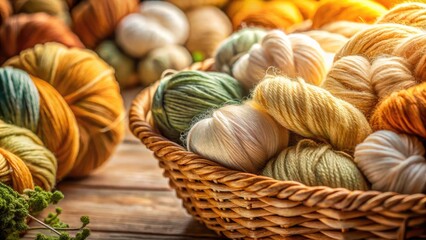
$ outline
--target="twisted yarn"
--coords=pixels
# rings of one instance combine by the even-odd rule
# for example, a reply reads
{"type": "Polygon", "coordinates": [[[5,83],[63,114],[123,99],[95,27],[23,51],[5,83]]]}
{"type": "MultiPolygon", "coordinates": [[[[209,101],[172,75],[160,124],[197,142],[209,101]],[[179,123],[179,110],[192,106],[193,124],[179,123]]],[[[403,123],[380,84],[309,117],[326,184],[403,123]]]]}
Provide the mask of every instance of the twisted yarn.
{"type": "Polygon", "coordinates": [[[301,34],[292,34],[288,35],[278,30],[274,30],[267,33],[260,44],[253,45],[249,52],[238,60],[235,64],[233,70],[233,76],[240,81],[246,90],[253,88],[265,75],[268,68],[272,66],[277,68],[281,73],[290,77],[302,77],[309,83],[319,85],[325,77],[326,73],[326,66],[325,53],[317,42],[308,36],[301,34]]]}
{"type": "Polygon", "coordinates": [[[242,105],[231,105],[225,106],[216,110],[209,116],[199,121],[192,126],[187,135],[186,139],[186,143],[188,150],[221,164],[222,165],[232,169],[253,173],[258,173],[268,160],[282,149],[288,145],[289,134],[287,130],[280,126],[273,118],[250,102],[247,102],[242,105]]]}

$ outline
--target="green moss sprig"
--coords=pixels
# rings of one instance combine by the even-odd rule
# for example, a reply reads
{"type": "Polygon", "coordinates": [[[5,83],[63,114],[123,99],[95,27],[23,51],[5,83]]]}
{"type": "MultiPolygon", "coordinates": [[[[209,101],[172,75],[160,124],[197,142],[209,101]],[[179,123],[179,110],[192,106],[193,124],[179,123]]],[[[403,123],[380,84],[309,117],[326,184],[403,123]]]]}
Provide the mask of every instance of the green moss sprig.
{"type": "Polygon", "coordinates": [[[18,240],[21,234],[28,231],[47,229],[56,234],[52,236],[38,233],[35,240],[86,240],[90,234],[90,230],[86,226],[91,222],[87,216],[82,216],[80,220],[82,224],[79,228],[70,228],[68,224],[62,222],[59,217],[62,212],[62,208],[56,208],[54,213],[49,213],[47,217],[42,221],[32,216],[39,213],[51,204],[56,204],[65,197],[60,191],[48,192],[43,190],[39,187],[37,187],[33,190],[27,190],[21,195],[8,186],[0,182],[0,239],[11,240],[18,240]],[[41,227],[31,228],[27,225],[27,220],[28,218],[32,219],[41,225],[41,227]],[[68,232],[71,231],[78,231],[75,236],[71,236],[68,232]]]}

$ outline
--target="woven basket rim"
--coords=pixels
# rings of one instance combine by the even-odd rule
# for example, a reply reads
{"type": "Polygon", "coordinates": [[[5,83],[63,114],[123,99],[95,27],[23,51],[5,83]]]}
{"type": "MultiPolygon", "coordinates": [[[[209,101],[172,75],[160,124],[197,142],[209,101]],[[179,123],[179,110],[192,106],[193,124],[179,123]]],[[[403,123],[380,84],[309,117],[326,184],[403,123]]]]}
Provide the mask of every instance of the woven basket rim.
{"type": "MultiPolygon", "coordinates": [[[[419,193],[413,194],[402,194],[394,192],[383,192],[372,190],[363,191],[359,190],[352,191],[344,188],[333,188],[325,186],[307,186],[301,183],[294,181],[286,181],[278,180],[265,176],[229,169],[219,164],[188,151],[180,145],[167,139],[156,131],[146,119],[151,107],[150,102],[160,80],[142,90],[132,102],[129,114],[129,126],[132,133],[136,137],[149,149],[154,152],[155,156],[164,159],[175,161],[178,166],[183,169],[188,170],[198,178],[216,183],[224,184],[238,191],[256,192],[259,197],[275,197],[278,199],[286,199],[290,197],[292,192],[306,192],[306,199],[299,199],[305,206],[312,207],[316,206],[348,211],[368,211],[379,212],[383,210],[398,212],[407,211],[407,209],[399,209],[396,205],[403,203],[411,202],[411,211],[421,214],[426,214],[426,194],[419,193]],[[318,199],[318,194],[327,194],[323,197],[325,202],[310,202],[312,195],[316,195],[314,199],[318,199]],[[342,204],[343,199],[345,200],[352,199],[352,204],[342,204]]],[[[214,63],[210,58],[204,62],[209,66],[214,63]]],[[[197,63],[194,68],[200,68],[203,64],[197,63]]]]}

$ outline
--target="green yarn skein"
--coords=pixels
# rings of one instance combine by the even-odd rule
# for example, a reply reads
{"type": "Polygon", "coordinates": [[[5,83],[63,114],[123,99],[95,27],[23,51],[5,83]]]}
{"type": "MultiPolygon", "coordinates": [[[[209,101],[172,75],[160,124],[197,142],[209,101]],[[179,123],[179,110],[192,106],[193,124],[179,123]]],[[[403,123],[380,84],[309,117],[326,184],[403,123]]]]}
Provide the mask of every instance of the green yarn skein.
{"type": "Polygon", "coordinates": [[[35,85],[28,74],[22,70],[9,67],[0,68],[0,87],[1,91],[0,98],[0,119],[8,123],[12,123],[15,125],[29,129],[36,133],[39,120],[39,95],[35,85]]]}
{"type": "Polygon", "coordinates": [[[253,45],[260,42],[266,34],[265,30],[257,28],[246,28],[234,33],[219,46],[216,52],[215,57],[215,69],[218,71],[227,73],[232,75],[232,68],[234,64],[238,59],[249,51],[253,45]]]}
{"type": "Polygon", "coordinates": [[[110,65],[114,68],[116,78],[119,83],[121,87],[128,87],[136,84],[137,83],[135,74],[136,69],[136,65],[134,60],[126,55],[114,42],[110,40],[106,40],[99,44],[95,50],[98,55],[110,65]]]}
{"type": "Polygon", "coordinates": [[[153,99],[152,108],[152,113],[154,120],[156,126],[164,136],[173,141],[178,142],[182,133],[188,130],[195,117],[215,108],[219,107],[226,103],[231,102],[240,101],[243,96],[243,91],[238,81],[226,74],[214,72],[204,72],[203,71],[181,71],[176,74],[168,76],[162,79],[153,99]]]}
{"type": "Polygon", "coordinates": [[[40,139],[33,133],[27,129],[4,123],[0,121],[0,147],[14,154],[24,161],[26,165],[32,174],[35,185],[41,186],[43,189],[50,190],[55,186],[57,167],[57,162],[55,156],[45,147],[40,139]]]}
{"type": "Polygon", "coordinates": [[[344,152],[332,150],[330,145],[324,144],[320,144],[308,139],[303,139],[295,146],[284,149],[275,159],[270,160],[262,171],[262,175],[270,177],[278,180],[295,181],[302,183],[308,186],[326,186],[334,188],[345,188],[351,190],[368,190],[368,186],[362,174],[353,161],[351,156],[344,152]]]}

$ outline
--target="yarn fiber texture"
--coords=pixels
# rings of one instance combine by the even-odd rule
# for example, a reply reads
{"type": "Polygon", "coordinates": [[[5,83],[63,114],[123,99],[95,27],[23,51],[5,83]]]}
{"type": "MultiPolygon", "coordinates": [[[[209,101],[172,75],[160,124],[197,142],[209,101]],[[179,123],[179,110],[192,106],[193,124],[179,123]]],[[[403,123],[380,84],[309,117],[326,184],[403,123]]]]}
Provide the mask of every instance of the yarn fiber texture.
{"type": "MultiPolygon", "coordinates": [[[[21,14],[10,17],[0,28],[0,55],[9,58],[18,54],[23,50],[34,47],[36,44],[50,42],[58,42],[69,47],[74,47],[83,48],[84,46],[78,37],[61,21],[55,17],[50,16],[45,13],[35,13],[33,14],[21,14]]],[[[1,62],[7,59],[0,59],[1,62]]]]}
{"type": "Polygon", "coordinates": [[[210,6],[206,6],[193,9],[187,13],[190,28],[189,31],[189,36],[185,45],[192,55],[201,55],[201,60],[211,57],[213,57],[216,49],[221,43],[224,40],[232,33],[232,27],[230,21],[224,13],[218,8],[210,6]]]}
{"type": "Polygon", "coordinates": [[[173,141],[178,142],[182,133],[186,131],[190,126],[195,117],[209,110],[219,107],[228,102],[241,100],[243,96],[242,90],[238,82],[227,74],[212,72],[188,71],[181,71],[176,74],[168,76],[162,79],[155,93],[151,109],[155,125],[165,137],[173,141]]]}
{"type": "Polygon", "coordinates": [[[368,190],[368,186],[362,174],[353,161],[353,158],[347,153],[340,151],[336,151],[332,149],[331,145],[324,144],[320,144],[308,139],[304,139],[297,143],[297,146],[289,147],[285,149],[275,158],[267,163],[266,167],[262,171],[262,175],[268,176],[278,180],[291,181],[296,181],[304,184],[308,186],[326,186],[334,188],[345,188],[351,190],[368,190]]]}
{"type": "Polygon", "coordinates": [[[232,70],[233,66],[238,59],[242,56],[247,53],[254,44],[259,43],[266,34],[265,30],[258,28],[246,28],[234,33],[220,44],[216,51],[215,56],[215,69],[228,74],[232,74],[232,70]]]}
{"type": "Polygon", "coordinates": [[[80,38],[85,45],[90,48],[94,48],[104,39],[112,35],[116,27],[121,20],[123,18],[129,14],[137,11],[138,4],[138,0],[87,0],[80,3],[74,7],[71,14],[73,22],[73,30],[80,38]]]}
{"type": "Polygon", "coordinates": [[[135,57],[141,57],[148,53],[150,50],[171,44],[182,44],[187,40],[189,28],[187,19],[184,13],[177,7],[167,2],[151,1],[141,3],[139,13],[134,13],[127,16],[118,24],[116,31],[116,40],[119,46],[129,55],[135,57]]]}
{"type": "MultiPolygon", "coordinates": [[[[33,48],[25,50],[15,57],[8,60],[5,65],[16,67],[24,70],[34,77],[41,79],[52,86],[50,93],[41,81],[36,81],[39,89],[44,88],[45,92],[40,95],[46,104],[53,104],[54,95],[64,99],[55,102],[50,111],[55,112],[58,106],[66,103],[77,121],[79,136],[79,148],[77,157],[71,171],[68,176],[78,177],[87,175],[106,161],[122,138],[124,133],[124,126],[123,122],[124,110],[122,99],[119,93],[119,88],[114,76],[114,71],[93,52],[74,48],[67,48],[57,43],[47,43],[42,45],[37,45],[33,48]]],[[[61,118],[69,118],[69,110],[64,110],[63,115],[59,116],[57,121],[66,121],[61,118]]],[[[67,151],[70,146],[60,142],[62,151],[67,151]]],[[[47,136],[54,138],[56,129],[51,129],[47,136]]],[[[43,114],[50,115],[47,106],[43,114]]],[[[44,126],[42,131],[47,131],[44,126]]],[[[59,141],[58,138],[51,141],[59,141]]]]}
{"type": "Polygon", "coordinates": [[[242,105],[231,105],[225,106],[214,111],[211,115],[199,121],[192,126],[187,135],[186,142],[188,150],[221,164],[229,168],[241,171],[253,173],[257,173],[261,170],[268,160],[288,145],[289,135],[288,130],[284,128],[265,112],[254,105],[253,103],[248,102],[242,105]]]}
{"type": "Polygon", "coordinates": [[[321,3],[314,15],[312,21],[313,22],[312,27],[313,29],[317,29],[329,23],[342,20],[355,22],[374,23],[377,19],[377,18],[386,13],[387,9],[380,4],[371,0],[365,0],[361,1],[355,0],[328,0],[321,3]]]}
{"type": "MultiPolygon", "coordinates": [[[[383,56],[371,61],[364,57],[360,56],[346,56],[336,61],[329,72],[322,86],[335,96],[350,103],[362,111],[365,116],[369,119],[379,102],[394,92],[412,87],[418,84],[419,79],[415,75],[414,71],[415,67],[402,57],[390,56],[383,56]]],[[[393,114],[391,117],[395,117],[393,114]]]]}
{"type": "Polygon", "coordinates": [[[319,87],[308,84],[301,78],[292,79],[288,77],[267,75],[263,81],[254,89],[253,96],[254,101],[265,109],[276,121],[289,130],[307,138],[312,138],[332,145],[334,149],[342,151],[353,152],[355,146],[361,142],[371,133],[371,129],[366,118],[359,110],[348,103],[333,96],[327,91],[319,87]]]}
{"type": "Polygon", "coordinates": [[[403,134],[398,134],[391,131],[382,130],[374,133],[367,137],[364,142],[358,145],[355,152],[355,161],[372,184],[372,189],[385,192],[388,191],[396,192],[405,194],[426,193],[426,181],[423,179],[426,174],[426,169],[425,150],[423,144],[416,137],[403,134]]]}
{"type": "Polygon", "coordinates": [[[426,3],[409,2],[409,3],[398,4],[381,17],[378,19],[377,23],[394,23],[426,29],[426,3]]]}
{"type": "Polygon", "coordinates": [[[423,32],[421,29],[413,27],[397,24],[388,23],[384,24],[376,24],[364,30],[359,32],[355,35],[336,53],[335,57],[335,61],[336,61],[345,56],[354,55],[362,55],[368,58],[374,58],[381,55],[391,54],[400,43],[405,39],[413,35],[422,34],[423,32]]]}
{"type": "Polygon", "coordinates": [[[267,33],[260,44],[253,45],[249,52],[238,60],[235,64],[233,70],[233,76],[240,81],[246,90],[252,89],[265,75],[267,71],[271,66],[282,72],[280,73],[291,77],[302,77],[309,83],[319,85],[325,77],[326,73],[326,66],[325,53],[317,42],[308,36],[301,34],[292,34],[288,35],[278,30],[274,30],[267,33]]]}
{"type": "Polygon", "coordinates": [[[138,67],[138,74],[139,80],[143,86],[147,86],[152,83],[160,79],[163,72],[168,69],[181,70],[187,67],[192,63],[192,59],[190,54],[187,49],[181,46],[177,45],[167,45],[169,46],[162,47],[155,49],[148,54],[143,60],[139,62],[138,67]]]}

